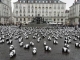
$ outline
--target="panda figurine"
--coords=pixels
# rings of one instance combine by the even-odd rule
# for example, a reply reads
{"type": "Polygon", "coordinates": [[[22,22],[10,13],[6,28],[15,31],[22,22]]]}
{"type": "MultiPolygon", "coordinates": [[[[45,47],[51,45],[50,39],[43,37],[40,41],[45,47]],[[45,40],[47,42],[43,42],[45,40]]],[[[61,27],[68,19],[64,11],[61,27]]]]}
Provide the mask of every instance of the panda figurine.
{"type": "Polygon", "coordinates": [[[13,42],[14,41],[11,40],[7,41],[7,44],[12,44],[13,42]]]}
{"type": "Polygon", "coordinates": [[[27,39],[29,39],[29,36],[24,37],[27,39]]]}
{"type": "Polygon", "coordinates": [[[30,46],[34,46],[34,44],[31,40],[30,45],[30,46]]]}
{"type": "Polygon", "coordinates": [[[10,57],[11,58],[15,56],[16,56],[16,51],[14,50],[12,50],[9,55],[10,57]]]}
{"type": "Polygon", "coordinates": [[[45,40],[44,42],[44,46],[46,46],[47,45],[45,40]]]}
{"type": "Polygon", "coordinates": [[[77,38],[72,39],[75,41],[77,41],[77,38]]]}
{"type": "Polygon", "coordinates": [[[21,48],[23,46],[23,42],[22,42],[19,44],[21,48]]]}
{"type": "Polygon", "coordinates": [[[76,43],[75,46],[75,47],[80,48],[80,43],[76,43]]]}
{"type": "Polygon", "coordinates": [[[54,44],[58,44],[58,41],[54,40],[53,43],[54,44]]]}
{"type": "Polygon", "coordinates": [[[48,40],[49,41],[51,41],[51,37],[49,35],[48,40]]]}
{"type": "Polygon", "coordinates": [[[64,47],[69,48],[70,46],[68,44],[64,44],[64,47]]]}
{"type": "Polygon", "coordinates": [[[38,48],[34,47],[32,53],[34,56],[37,52],[37,49],[38,48]]]}
{"type": "Polygon", "coordinates": [[[5,42],[2,38],[2,40],[0,40],[0,44],[4,43],[5,42]]]}
{"type": "Polygon", "coordinates": [[[49,53],[52,49],[50,48],[52,47],[46,46],[44,47],[45,51],[49,51],[49,53]]]}
{"type": "Polygon", "coordinates": [[[14,45],[10,45],[9,50],[10,48],[10,51],[14,49],[14,45]]]}
{"type": "Polygon", "coordinates": [[[29,46],[31,45],[27,44],[23,46],[25,50],[26,49],[29,49],[31,47],[29,46]]]}
{"type": "Polygon", "coordinates": [[[70,53],[70,50],[68,48],[64,47],[62,49],[63,54],[64,53],[70,53]]]}
{"type": "Polygon", "coordinates": [[[38,37],[34,36],[33,35],[33,39],[36,39],[38,37]]]}

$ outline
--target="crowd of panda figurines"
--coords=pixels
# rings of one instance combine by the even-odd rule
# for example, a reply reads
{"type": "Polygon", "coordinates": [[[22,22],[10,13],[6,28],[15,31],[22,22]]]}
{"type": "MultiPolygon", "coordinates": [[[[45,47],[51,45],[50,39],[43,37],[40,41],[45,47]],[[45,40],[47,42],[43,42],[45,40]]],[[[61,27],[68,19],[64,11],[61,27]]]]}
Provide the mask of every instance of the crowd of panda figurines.
{"type": "MultiPolygon", "coordinates": [[[[35,27],[29,27],[21,29],[16,28],[4,27],[6,28],[2,28],[1,32],[0,43],[1,44],[5,42],[11,47],[9,47],[10,53],[9,55],[11,58],[17,55],[16,54],[15,48],[13,44],[13,38],[16,42],[17,39],[20,47],[21,48],[22,48],[26,50],[31,49],[29,48],[34,48],[32,50],[32,54],[35,55],[36,55],[38,50],[37,51],[37,47],[34,46],[37,45],[33,42],[36,41],[36,43],[38,43],[39,45],[40,41],[43,41],[43,47],[45,52],[51,52],[52,50],[52,48],[48,45],[47,44],[49,41],[53,43],[53,45],[58,45],[59,41],[59,37],[60,39],[65,38],[64,41],[64,46],[62,48],[62,53],[70,53],[70,44],[72,43],[72,39],[73,39],[74,43],[75,42],[77,41],[80,40],[80,36],[76,34],[79,33],[80,33],[78,30],[76,32],[73,28],[73,30],[69,29],[58,29],[54,31],[53,29],[47,29],[46,27],[42,28],[37,28],[39,27],[33,28],[35,27]],[[24,41],[25,38],[26,40],[30,39],[30,35],[32,35],[32,40],[25,44],[24,41]],[[72,36],[69,35],[70,32],[72,35],[72,36]],[[43,40],[46,39],[45,41],[43,40]],[[73,38],[71,37],[73,37],[75,38],[73,38]]],[[[73,44],[76,46],[74,47],[80,48],[80,42],[73,44]]]]}

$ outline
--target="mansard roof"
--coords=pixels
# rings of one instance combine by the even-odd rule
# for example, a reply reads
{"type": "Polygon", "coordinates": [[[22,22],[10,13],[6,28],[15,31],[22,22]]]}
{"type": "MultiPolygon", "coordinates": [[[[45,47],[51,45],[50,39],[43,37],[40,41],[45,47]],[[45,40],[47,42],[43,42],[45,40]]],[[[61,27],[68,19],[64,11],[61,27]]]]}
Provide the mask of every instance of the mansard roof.
{"type": "Polygon", "coordinates": [[[1,0],[0,1],[1,3],[1,0]]]}
{"type": "Polygon", "coordinates": [[[65,3],[59,0],[17,0],[19,1],[15,2],[16,3],[21,3],[19,2],[24,3],[22,2],[29,3],[33,3],[31,2],[36,3],[36,2],[39,3],[43,3],[43,1],[44,1],[45,4],[46,2],[49,3],[60,3],[64,4],[65,3]]]}

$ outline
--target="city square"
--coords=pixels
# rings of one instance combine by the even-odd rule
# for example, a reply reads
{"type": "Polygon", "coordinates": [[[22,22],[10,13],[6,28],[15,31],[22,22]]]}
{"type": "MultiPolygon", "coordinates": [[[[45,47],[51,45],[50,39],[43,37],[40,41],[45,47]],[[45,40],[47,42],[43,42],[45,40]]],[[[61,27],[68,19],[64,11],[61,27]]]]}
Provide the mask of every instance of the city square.
{"type": "Polygon", "coordinates": [[[74,0],[74,2],[70,1],[70,5],[72,2],[72,5],[68,6],[69,2],[67,4],[66,0],[65,1],[61,0],[14,0],[14,3],[13,0],[0,0],[0,60],[79,60],[80,58],[80,53],[79,55],[80,49],[80,0],[74,0]],[[69,9],[66,8],[68,7],[69,9]]]}

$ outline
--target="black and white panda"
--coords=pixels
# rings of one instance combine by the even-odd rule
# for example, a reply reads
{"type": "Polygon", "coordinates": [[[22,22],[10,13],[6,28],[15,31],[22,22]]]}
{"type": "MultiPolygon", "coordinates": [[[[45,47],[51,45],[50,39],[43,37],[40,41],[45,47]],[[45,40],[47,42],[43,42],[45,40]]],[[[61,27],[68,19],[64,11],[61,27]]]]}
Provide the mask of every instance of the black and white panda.
{"type": "Polygon", "coordinates": [[[27,44],[23,46],[25,50],[26,49],[29,49],[31,47],[29,46],[31,45],[27,44]]]}
{"type": "Polygon", "coordinates": [[[5,42],[3,38],[1,41],[0,39],[0,44],[4,43],[5,42]]]}
{"type": "Polygon", "coordinates": [[[37,52],[37,49],[38,48],[34,47],[32,53],[34,56],[37,52]]]}
{"type": "Polygon", "coordinates": [[[54,40],[53,43],[54,44],[58,44],[58,41],[54,40]]]}
{"type": "Polygon", "coordinates": [[[37,40],[38,44],[40,42],[41,38],[40,36],[37,40]]]}
{"type": "Polygon", "coordinates": [[[51,41],[51,37],[49,35],[48,40],[49,41],[51,41]]]}
{"type": "Polygon", "coordinates": [[[14,41],[11,40],[7,41],[7,44],[12,44],[13,42],[14,41]]]}
{"type": "Polygon", "coordinates": [[[65,43],[64,46],[64,47],[69,48],[70,46],[69,45],[65,43]]]}
{"type": "Polygon", "coordinates": [[[10,48],[10,51],[14,49],[14,45],[10,45],[9,50],[10,48]]]}
{"type": "Polygon", "coordinates": [[[43,45],[46,46],[47,44],[45,40],[43,45]]]}
{"type": "Polygon", "coordinates": [[[19,43],[20,47],[24,46],[23,45],[23,42],[19,43]]]}
{"type": "Polygon", "coordinates": [[[34,36],[33,35],[33,39],[36,39],[38,37],[34,36]]]}
{"type": "Polygon", "coordinates": [[[75,47],[80,48],[80,43],[76,43],[75,46],[75,47]]]}
{"type": "Polygon", "coordinates": [[[11,58],[15,56],[16,56],[16,51],[14,50],[12,50],[9,55],[10,57],[11,58]]]}
{"type": "Polygon", "coordinates": [[[68,48],[64,47],[62,49],[63,54],[64,53],[70,53],[70,50],[68,48]]]}
{"type": "Polygon", "coordinates": [[[34,44],[31,40],[30,45],[30,46],[34,46],[34,44]]]}
{"type": "Polygon", "coordinates": [[[44,47],[45,51],[51,51],[52,50],[51,47],[47,46],[44,47]]]}
{"type": "Polygon", "coordinates": [[[68,44],[71,43],[71,42],[70,38],[69,40],[66,40],[63,42],[68,44]]]}
{"type": "Polygon", "coordinates": [[[19,37],[19,42],[20,44],[23,40],[22,36],[20,39],[19,37]]]}
{"type": "Polygon", "coordinates": [[[29,36],[24,37],[27,39],[29,39],[29,36]]]}
{"type": "Polygon", "coordinates": [[[72,39],[75,41],[77,41],[77,38],[72,39]]]}

